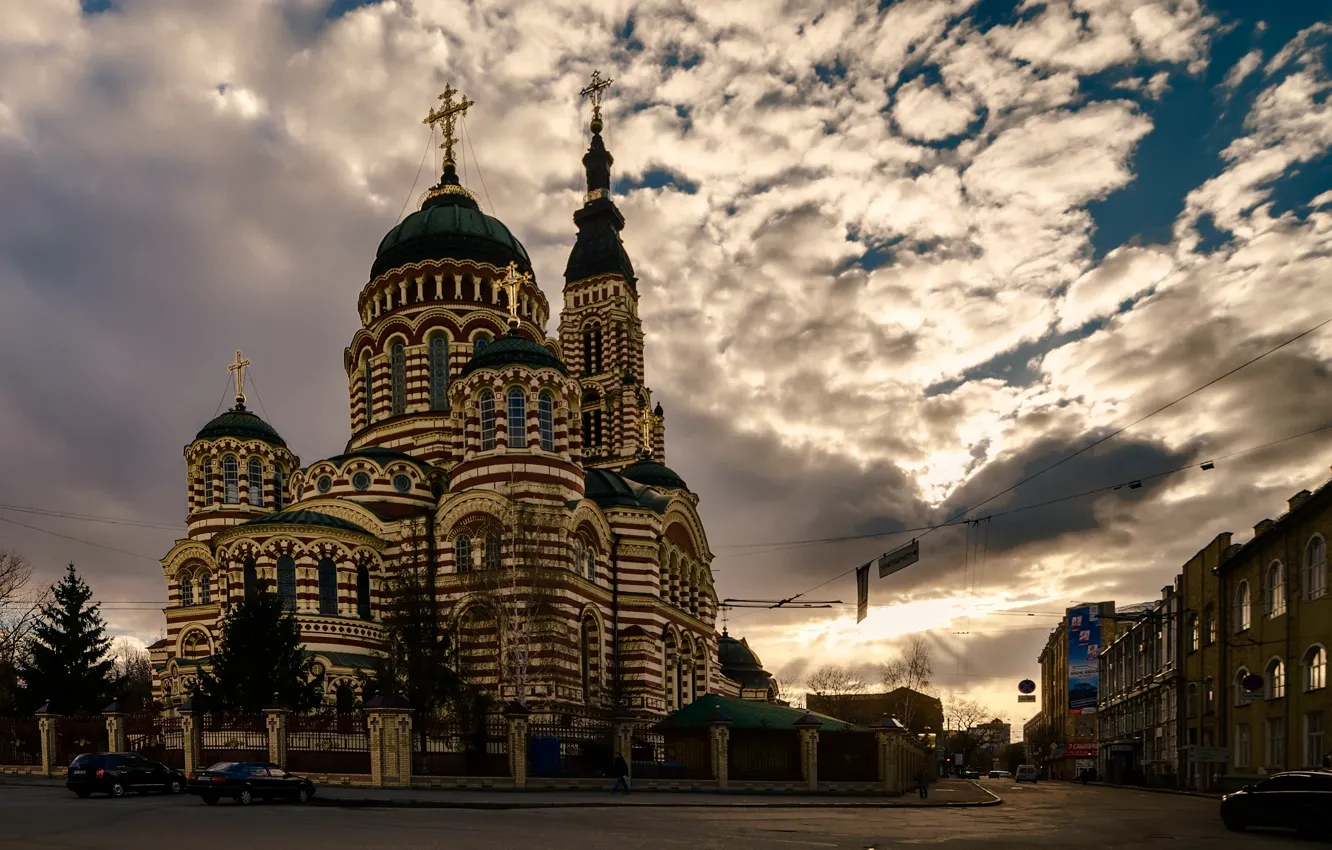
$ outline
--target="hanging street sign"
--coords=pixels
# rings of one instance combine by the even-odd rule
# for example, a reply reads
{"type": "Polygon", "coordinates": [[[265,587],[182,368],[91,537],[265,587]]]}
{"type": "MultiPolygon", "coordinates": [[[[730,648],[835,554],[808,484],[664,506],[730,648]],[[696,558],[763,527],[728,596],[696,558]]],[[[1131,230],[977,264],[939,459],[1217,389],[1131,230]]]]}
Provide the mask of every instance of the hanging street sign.
{"type": "Polygon", "coordinates": [[[1018,688],[1019,692],[1024,695],[1029,695],[1034,693],[1036,689],[1036,684],[1031,679],[1024,679],[1019,683],[1018,688]]]}
{"type": "Polygon", "coordinates": [[[913,539],[910,543],[882,556],[878,560],[878,573],[880,579],[914,564],[919,560],[919,540],[913,539]]]}
{"type": "Polygon", "coordinates": [[[1034,694],[1019,694],[1017,700],[1020,703],[1036,703],[1036,698],[1034,694]]]}
{"type": "Polygon", "coordinates": [[[870,565],[868,563],[856,569],[857,591],[857,624],[866,618],[868,611],[868,587],[869,569],[870,565]]]}

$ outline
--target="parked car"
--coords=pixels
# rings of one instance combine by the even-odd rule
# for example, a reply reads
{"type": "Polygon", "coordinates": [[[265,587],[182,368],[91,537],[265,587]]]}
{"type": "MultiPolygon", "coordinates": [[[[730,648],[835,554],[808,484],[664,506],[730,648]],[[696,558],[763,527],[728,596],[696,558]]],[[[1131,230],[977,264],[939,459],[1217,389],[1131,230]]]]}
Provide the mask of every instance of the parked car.
{"type": "Polygon", "coordinates": [[[75,756],[67,770],[66,787],[82,799],[96,792],[119,798],[128,791],[143,792],[153,791],[174,794],[182,793],[186,785],[186,778],[183,773],[135,753],[97,753],[75,756]]]}
{"type": "Polygon", "coordinates": [[[988,774],[988,779],[1012,779],[1012,774],[1005,770],[991,770],[988,774]]]}
{"type": "Polygon", "coordinates": [[[315,794],[316,786],[312,781],[288,772],[275,764],[256,762],[222,762],[190,774],[187,792],[199,796],[207,805],[215,805],[221,797],[229,797],[243,805],[248,805],[256,798],[268,801],[276,799],[289,799],[304,804],[315,794]]]}
{"type": "Polygon", "coordinates": [[[1278,774],[1223,797],[1220,807],[1221,820],[1228,829],[1239,831],[1252,827],[1272,827],[1293,829],[1309,837],[1332,837],[1332,821],[1327,814],[1332,808],[1332,773],[1317,771],[1293,771],[1278,774]]]}
{"type": "Polygon", "coordinates": [[[959,773],[960,777],[964,779],[980,779],[980,773],[974,769],[968,768],[963,768],[959,773]]]}
{"type": "Polygon", "coordinates": [[[1037,768],[1033,765],[1020,765],[1018,768],[1014,778],[1016,782],[1030,781],[1034,784],[1037,783],[1039,778],[1037,768]]]}

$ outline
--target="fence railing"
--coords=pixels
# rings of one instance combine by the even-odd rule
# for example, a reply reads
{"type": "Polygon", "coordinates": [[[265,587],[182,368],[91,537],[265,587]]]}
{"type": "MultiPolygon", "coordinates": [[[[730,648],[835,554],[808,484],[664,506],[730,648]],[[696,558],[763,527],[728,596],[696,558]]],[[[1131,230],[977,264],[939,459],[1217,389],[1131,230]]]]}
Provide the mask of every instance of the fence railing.
{"type": "Polygon", "coordinates": [[[287,729],[287,766],[291,771],[324,774],[367,774],[371,773],[370,737],[364,716],[359,713],[298,715],[291,717],[287,729]]]}
{"type": "Polygon", "coordinates": [[[166,717],[156,714],[135,714],[124,717],[126,743],[130,751],[138,753],[148,758],[178,769],[184,769],[184,735],[180,717],[166,717]]]}
{"type": "Polygon", "coordinates": [[[729,778],[744,781],[798,781],[802,779],[801,760],[801,742],[798,734],[788,731],[752,729],[731,730],[728,747],[729,763],[729,778]]]}
{"type": "Polygon", "coordinates": [[[61,716],[55,721],[54,749],[52,760],[53,765],[66,767],[78,754],[104,752],[108,749],[108,739],[105,719],[100,716],[61,716]]]}
{"type": "Polygon", "coordinates": [[[253,761],[268,762],[269,748],[267,727],[264,716],[236,716],[204,715],[201,733],[201,765],[206,766],[220,762],[253,761]]]}
{"type": "Polygon", "coordinates": [[[426,776],[506,777],[510,775],[508,751],[508,727],[506,719],[499,715],[485,715],[471,718],[449,717],[418,722],[413,731],[413,774],[426,776]]]}
{"type": "Polygon", "coordinates": [[[669,735],[646,728],[639,728],[634,731],[631,738],[632,770],[635,777],[645,779],[713,779],[709,731],[705,729],[672,731],[669,735]]]}
{"type": "Polygon", "coordinates": [[[608,719],[572,715],[529,723],[527,749],[529,775],[536,777],[603,777],[609,775],[614,756],[613,724],[608,719]]]}
{"type": "Polygon", "coordinates": [[[860,782],[873,782],[878,778],[879,764],[878,742],[874,732],[842,731],[842,732],[821,732],[817,743],[818,777],[821,781],[860,782]]]}
{"type": "Polygon", "coordinates": [[[0,717],[0,764],[19,766],[41,766],[42,760],[40,724],[36,717],[0,717]]]}

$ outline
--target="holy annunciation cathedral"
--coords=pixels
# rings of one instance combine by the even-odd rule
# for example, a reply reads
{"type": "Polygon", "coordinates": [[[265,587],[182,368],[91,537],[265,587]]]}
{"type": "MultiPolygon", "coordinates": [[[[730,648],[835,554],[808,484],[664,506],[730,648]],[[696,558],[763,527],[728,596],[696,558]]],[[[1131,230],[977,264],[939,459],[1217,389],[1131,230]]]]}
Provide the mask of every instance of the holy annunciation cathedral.
{"type": "Polygon", "coordinates": [[[666,713],[708,692],[740,696],[743,687],[719,671],[711,556],[693,491],[665,464],[664,412],[646,387],[637,280],[619,233],[626,223],[610,194],[611,155],[602,140],[599,99],[606,82],[594,75],[592,136],[583,161],[589,191],[572,217],[578,233],[566,266],[557,337],[546,334],[551,311],[522,243],[459,183],[453,155],[455,120],[471,103],[449,88],[426,120],[444,129],[443,174],[419,207],[383,237],[356,305],[361,324],[344,352],[351,435],[343,454],[303,464],[273,427],[245,407],[239,351],[236,406],[207,423],[185,449],[189,507],[186,534],[161,561],[169,586],[166,638],[151,647],[159,695],[166,704],[179,703],[218,644],[220,618],[251,587],[266,582],[298,620],[304,645],[324,671],[329,702],[351,700],[383,644],[382,617],[398,570],[433,572],[436,603],[455,634],[458,672],[468,681],[502,701],[522,695],[531,705],[607,707],[618,701],[637,712],[666,713]]]}

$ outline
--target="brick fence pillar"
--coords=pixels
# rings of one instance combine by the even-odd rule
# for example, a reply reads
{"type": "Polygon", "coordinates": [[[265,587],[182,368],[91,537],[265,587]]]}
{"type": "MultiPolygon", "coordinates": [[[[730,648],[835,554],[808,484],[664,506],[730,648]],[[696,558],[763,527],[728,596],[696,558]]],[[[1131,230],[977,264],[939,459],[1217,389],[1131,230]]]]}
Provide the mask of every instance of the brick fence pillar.
{"type": "Polygon", "coordinates": [[[713,778],[716,782],[717,790],[726,790],[728,786],[729,770],[729,729],[732,722],[719,708],[714,710],[708,719],[710,742],[710,760],[713,778]]]}
{"type": "Polygon", "coordinates": [[[807,790],[814,791],[818,790],[818,743],[819,731],[822,727],[822,721],[815,718],[808,713],[793,725],[799,734],[802,778],[807,790]]]}
{"type": "Polygon", "coordinates": [[[203,715],[195,710],[192,699],[179,706],[183,743],[184,771],[187,775],[206,766],[200,764],[202,757],[202,745],[203,715]]]}
{"type": "Polygon", "coordinates": [[[507,749],[511,775],[515,789],[525,789],[527,774],[527,755],[529,712],[522,704],[515,701],[506,706],[505,713],[508,729],[507,749]]]}
{"type": "Polygon", "coordinates": [[[48,703],[37,710],[36,715],[38,719],[41,750],[42,773],[49,776],[53,774],[56,765],[54,765],[56,750],[56,726],[59,716],[52,712],[48,703]]]}
{"type": "Polygon", "coordinates": [[[378,788],[410,787],[412,772],[412,712],[406,700],[396,696],[379,696],[365,704],[370,742],[371,764],[371,785],[378,788]]]}
{"type": "Polygon", "coordinates": [[[889,795],[901,795],[905,790],[902,782],[901,747],[905,730],[901,723],[884,714],[880,720],[871,725],[876,734],[879,759],[878,777],[882,790],[889,795]]]}
{"type": "Polygon", "coordinates": [[[285,769],[287,765],[288,739],[288,731],[292,712],[285,708],[274,706],[264,708],[265,719],[268,736],[268,757],[269,761],[285,769]]]}
{"type": "Polygon", "coordinates": [[[118,701],[114,701],[102,711],[107,730],[108,749],[112,752],[126,752],[128,748],[124,713],[120,711],[118,701]]]}
{"type": "Polygon", "coordinates": [[[622,754],[629,770],[629,777],[632,781],[633,762],[632,753],[632,746],[633,726],[636,718],[632,711],[622,705],[616,705],[612,712],[612,754],[622,754]]]}

